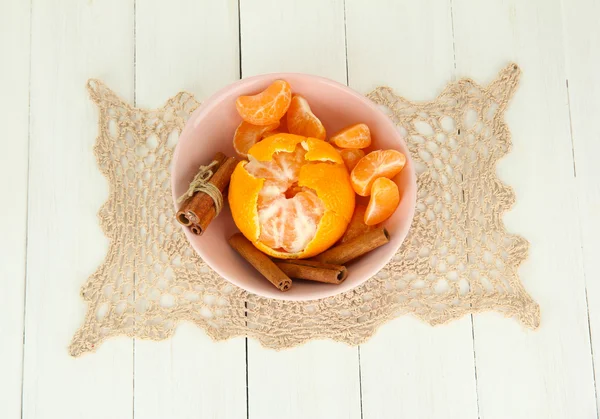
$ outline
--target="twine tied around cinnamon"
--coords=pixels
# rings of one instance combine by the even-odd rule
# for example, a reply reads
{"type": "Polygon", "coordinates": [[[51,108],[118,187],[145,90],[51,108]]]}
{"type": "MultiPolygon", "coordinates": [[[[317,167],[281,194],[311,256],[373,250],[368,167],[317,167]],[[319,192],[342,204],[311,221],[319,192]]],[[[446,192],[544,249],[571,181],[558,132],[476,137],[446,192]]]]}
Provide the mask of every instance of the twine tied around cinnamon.
{"type": "Polygon", "coordinates": [[[215,216],[219,214],[223,206],[223,196],[218,187],[208,181],[212,177],[214,173],[212,169],[220,163],[216,160],[214,160],[209,164],[200,166],[199,170],[191,182],[186,192],[178,198],[177,203],[181,203],[186,199],[192,196],[197,192],[203,192],[209,196],[213,200],[215,207],[215,216]]]}

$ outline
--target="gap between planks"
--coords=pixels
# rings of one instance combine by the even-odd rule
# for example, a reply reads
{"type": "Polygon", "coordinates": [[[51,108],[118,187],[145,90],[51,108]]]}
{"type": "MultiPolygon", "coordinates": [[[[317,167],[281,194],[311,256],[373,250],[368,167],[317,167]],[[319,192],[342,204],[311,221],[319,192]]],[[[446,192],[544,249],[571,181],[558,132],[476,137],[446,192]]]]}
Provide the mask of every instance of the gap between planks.
{"type": "MultiPolygon", "coordinates": [[[[349,86],[349,74],[348,51],[347,26],[347,21],[346,0],[343,0],[342,4],[343,6],[343,13],[344,35],[344,45],[345,63],[345,67],[346,85],[349,86]]],[[[361,355],[361,346],[357,345],[358,372],[359,395],[360,415],[361,419],[365,418],[364,417],[363,406],[363,395],[362,378],[361,355]]]]}
{"type": "MultiPolygon", "coordinates": [[[[477,365],[476,348],[475,343],[474,320],[472,312],[470,315],[470,320],[472,335],[473,363],[474,372],[475,388],[475,393],[477,413],[477,418],[481,419],[480,409],[479,392],[478,386],[477,365]]],[[[454,71],[453,80],[457,80],[457,69],[456,46],[453,3],[453,0],[449,0],[450,18],[452,38],[453,62],[454,67],[454,71]]],[[[463,202],[465,199],[465,192],[463,189],[463,202]]],[[[457,130],[457,135],[460,136],[460,129],[457,130]]],[[[467,253],[467,262],[470,256],[467,253]]]]}
{"type": "Polygon", "coordinates": [[[29,207],[30,203],[29,194],[30,169],[31,157],[30,151],[31,139],[31,95],[32,43],[33,23],[32,19],[33,15],[33,0],[30,0],[29,5],[29,64],[28,87],[28,110],[27,133],[27,176],[26,183],[27,187],[26,196],[27,204],[26,204],[25,227],[25,241],[23,299],[23,316],[22,320],[23,328],[22,340],[21,363],[21,408],[20,417],[23,419],[24,403],[24,389],[25,367],[26,324],[27,300],[27,284],[28,266],[27,261],[29,229],[29,207]]]}
{"type": "MultiPolygon", "coordinates": [[[[598,396],[596,378],[596,373],[591,326],[588,294],[587,285],[587,277],[585,267],[585,265],[583,271],[584,281],[585,300],[587,317],[588,337],[590,347],[592,374],[593,374],[594,390],[596,413],[596,418],[600,419],[600,412],[598,402],[598,396]]],[[[574,140],[572,119],[571,102],[570,97],[569,82],[567,77],[566,82],[566,90],[568,111],[569,129],[571,145],[573,169],[573,175],[576,179],[576,164],[574,146],[574,140]]],[[[583,228],[581,222],[581,217],[577,217],[580,237],[583,237],[583,228]]],[[[583,249],[583,241],[580,248],[580,253],[582,258],[582,262],[585,264],[585,259],[583,249]]],[[[580,214],[581,212],[579,194],[576,194],[577,202],[577,207],[580,214]]],[[[566,50],[563,43],[563,50],[566,58],[566,50]]],[[[564,30],[565,25],[563,25],[564,30]]]]}
{"type": "MultiPolygon", "coordinates": [[[[241,0],[237,0],[237,4],[238,30],[238,55],[239,75],[239,79],[242,79],[242,45],[241,8],[241,0]]],[[[249,378],[248,347],[248,337],[246,336],[244,337],[245,345],[245,377],[246,411],[246,418],[249,419],[249,378]]],[[[247,302],[244,302],[246,310],[244,315],[247,316],[247,302]]],[[[246,324],[247,327],[247,321],[246,324]]]]}

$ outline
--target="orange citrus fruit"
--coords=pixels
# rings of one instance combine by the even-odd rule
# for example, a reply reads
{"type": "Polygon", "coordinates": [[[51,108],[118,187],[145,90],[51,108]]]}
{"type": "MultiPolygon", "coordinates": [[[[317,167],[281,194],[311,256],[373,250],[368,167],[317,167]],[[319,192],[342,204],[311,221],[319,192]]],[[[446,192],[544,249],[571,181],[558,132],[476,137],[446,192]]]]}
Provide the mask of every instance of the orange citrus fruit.
{"type": "Polygon", "coordinates": [[[242,121],[236,130],[234,136],[233,145],[236,152],[242,156],[246,157],[249,149],[267,134],[278,128],[280,122],[276,122],[270,125],[260,126],[253,125],[245,121],[242,121]]]}
{"type": "Polygon", "coordinates": [[[365,224],[364,218],[367,208],[365,205],[357,204],[353,215],[349,224],[346,231],[342,237],[339,243],[344,243],[360,236],[374,229],[376,227],[365,224]]]}
{"type": "Polygon", "coordinates": [[[289,130],[287,124],[287,113],[283,115],[279,122],[280,124],[278,129],[282,132],[285,133],[289,133],[289,130]]]}
{"type": "Polygon", "coordinates": [[[241,96],[236,99],[236,109],[243,120],[254,125],[264,126],[272,124],[279,121],[285,114],[290,106],[291,98],[291,87],[285,80],[276,80],[268,87],[264,91],[252,96],[241,96]]]}
{"type": "Polygon", "coordinates": [[[263,139],[277,134],[286,133],[278,128],[271,131],[266,131],[261,135],[261,139],[263,139]]]}
{"type": "Polygon", "coordinates": [[[382,177],[375,180],[372,187],[370,200],[364,215],[364,221],[367,226],[371,226],[382,222],[391,216],[397,208],[400,201],[398,186],[392,180],[382,177]]]}
{"type": "Polygon", "coordinates": [[[353,169],[361,158],[365,156],[365,152],[360,149],[341,149],[339,152],[345,164],[349,171],[353,169]]]}
{"type": "Polygon", "coordinates": [[[267,131],[262,134],[262,139],[263,139],[270,136],[275,134],[286,133],[288,132],[287,128],[287,124],[286,117],[285,115],[280,119],[279,124],[277,128],[270,131],[267,131]]]}
{"type": "Polygon", "coordinates": [[[248,152],[248,160],[239,163],[233,173],[229,187],[229,202],[234,222],[243,234],[260,250],[268,255],[280,258],[306,258],[319,254],[331,246],[343,235],[352,216],[355,204],[355,196],[348,173],[339,154],[331,145],[322,140],[289,134],[276,134],[256,143],[248,152]]]}
{"type": "Polygon", "coordinates": [[[372,152],[361,158],[351,172],[351,177],[352,185],[356,193],[362,196],[366,196],[370,195],[373,183],[378,177],[392,178],[400,172],[404,167],[406,163],[406,157],[402,153],[395,150],[378,150],[372,152]]]}
{"type": "Polygon", "coordinates": [[[299,95],[293,95],[290,106],[287,112],[287,125],[290,133],[325,140],[326,136],[326,130],[321,122],[312,112],[307,100],[303,97],[299,95]]]}
{"type": "Polygon", "coordinates": [[[330,142],[334,143],[341,148],[360,149],[368,147],[371,143],[371,136],[370,131],[367,125],[363,123],[359,123],[348,127],[335,134],[330,138],[330,142]]]}

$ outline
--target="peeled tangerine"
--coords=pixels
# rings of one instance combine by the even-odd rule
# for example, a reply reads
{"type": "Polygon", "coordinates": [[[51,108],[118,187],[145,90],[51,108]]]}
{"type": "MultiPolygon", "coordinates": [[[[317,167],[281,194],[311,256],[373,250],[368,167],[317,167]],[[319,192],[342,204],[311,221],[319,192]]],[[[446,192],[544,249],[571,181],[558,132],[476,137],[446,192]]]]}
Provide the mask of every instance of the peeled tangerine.
{"type": "Polygon", "coordinates": [[[285,80],[276,80],[262,92],[252,96],[241,96],[236,99],[236,109],[243,120],[251,124],[262,126],[273,124],[279,121],[286,114],[291,102],[291,87],[285,80]]]}
{"type": "Polygon", "coordinates": [[[234,222],[243,234],[260,250],[268,255],[280,258],[306,258],[319,254],[335,243],[344,233],[354,211],[355,197],[347,170],[338,152],[329,144],[322,140],[290,134],[277,134],[261,140],[248,151],[249,160],[240,162],[232,175],[229,190],[229,202],[234,222]]]}
{"type": "Polygon", "coordinates": [[[362,196],[366,196],[370,195],[372,186],[376,179],[381,177],[392,178],[400,172],[404,167],[406,163],[406,157],[401,153],[395,150],[377,150],[368,154],[359,161],[353,169],[351,173],[351,177],[352,185],[356,193],[362,196]]]}
{"type": "Polygon", "coordinates": [[[371,226],[383,222],[392,215],[398,206],[400,201],[398,186],[391,180],[383,177],[375,180],[372,187],[370,199],[364,217],[364,221],[367,226],[371,226]]]}

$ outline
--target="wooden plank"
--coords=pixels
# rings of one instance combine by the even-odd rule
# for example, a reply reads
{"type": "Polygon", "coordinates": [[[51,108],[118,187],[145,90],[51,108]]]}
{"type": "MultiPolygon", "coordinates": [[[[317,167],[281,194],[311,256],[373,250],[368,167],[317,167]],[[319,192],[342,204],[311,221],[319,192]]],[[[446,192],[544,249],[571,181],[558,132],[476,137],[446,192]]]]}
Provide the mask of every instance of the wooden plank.
{"type": "Polygon", "coordinates": [[[238,8],[236,0],[229,0],[216,2],[208,0],[178,0],[166,3],[158,0],[152,0],[136,3],[136,91],[137,107],[160,107],[170,97],[182,90],[192,92],[198,100],[206,99],[218,90],[239,78],[239,55],[238,8]]]}
{"type": "Polygon", "coordinates": [[[592,346],[595,350],[596,394],[597,398],[598,370],[600,363],[600,284],[597,280],[600,276],[600,259],[598,255],[600,247],[600,167],[597,162],[600,151],[600,127],[595,116],[600,115],[600,83],[598,79],[600,72],[600,30],[595,22],[600,14],[600,3],[590,0],[577,0],[572,2],[563,2],[562,16],[565,27],[565,53],[571,121],[571,137],[574,153],[574,167],[578,196],[580,226],[582,235],[584,270],[586,280],[589,317],[591,332],[592,346]]]}
{"type": "Polygon", "coordinates": [[[450,4],[449,0],[444,1],[428,0],[416,2],[400,2],[392,0],[384,0],[370,4],[357,0],[346,0],[349,85],[358,91],[366,93],[378,86],[386,85],[412,100],[430,100],[435,98],[448,81],[454,78],[454,63],[450,4]]]}
{"type": "Polygon", "coordinates": [[[132,340],[125,338],[114,339],[104,344],[95,355],[76,359],[70,357],[68,347],[71,337],[80,326],[87,308],[78,295],[80,287],[104,258],[108,243],[99,227],[96,213],[108,195],[107,183],[98,169],[92,150],[97,134],[98,112],[88,97],[85,87],[88,77],[98,77],[129,100],[133,97],[133,3],[116,0],[97,2],[80,2],[65,0],[48,2],[35,0],[32,5],[31,137],[30,150],[27,286],[25,333],[23,417],[27,419],[55,417],[118,418],[131,417],[133,412],[132,371],[132,340]]]}
{"type": "Polygon", "coordinates": [[[237,418],[246,417],[246,379],[245,342],[244,338],[237,338],[223,342],[214,342],[194,325],[182,324],[171,339],[159,342],[136,340],[135,351],[135,416],[143,418],[237,418]]]}
{"type": "Polygon", "coordinates": [[[558,0],[529,2],[496,0],[483,3],[476,0],[453,0],[457,70],[459,75],[467,75],[483,82],[492,78],[498,70],[513,59],[523,68],[521,84],[508,110],[507,121],[512,133],[514,150],[499,163],[499,176],[516,190],[517,202],[513,210],[504,217],[507,230],[521,234],[531,242],[530,256],[520,269],[521,277],[526,287],[540,304],[542,312],[541,328],[537,331],[524,330],[522,326],[497,314],[488,314],[475,317],[475,342],[480,412],[482,418],[589,418],[596,417],[581,251],[581,238],[578,221],[577,192],[573,171],[565,72],[560,4],[558,0]]]}
{"type": "Polygon", "coordinates": [[[393,417],[405,418],[436,418],[477,419],[477,402],[470,317],[463,318],[442,327],[434,328],[413,318],[404,316],[383,327],[371,340],[361,346],[362,404],[365,419],[393,417]]]}
{"type": "Polygon", "coordinates": [[[0,56],[5,64],[0,67],[0,112],[3,122],[2,154],[0,152],[0,187],[5,198],[0,209],[0,229],[2,236],[0,243],[0,253],[3,261],[0,265],[0,305],[2,313],[0,317],[0,334],[2,341],[0,347],[0,417],[11,418],[20,416],[21,406],[24,299],[26,251],[27,195],[28,157],[29,105],[30,33],[30,3],[13,0],[0,3],[0,56]]]}
{"type": "Polygon", "coordinates": [[[325,1],[313,0],[286,2],[275,0],[240,0],[242,68],[244,77],[271,72],[303,72],[327,77],[342,83],[346,84],[346,60],[344,30],[344,9],[342,0],[331,0],[325,1]]]}
{"type": "MultiPolygon", "coordinates": [[[[264,349],[256,341],[248,340],[249,418],[285,417],[290,418],[360,418],[360,405],[358,351],[343,344],[326,341],[312,342],[304,346],[281,352],[264,349]]],[[[275,0],[241,0],[241,45],[242,73],[244,77],[262,73],[284,71],[312,73],[346,83],[346,69],[343,0],[328,1],[310,0],[299,2],[282,2],[275,0]]]]}
{"type": "Polygon", "coordinates": [[[255,340],[248,341],[249,418],[312,418],[316,419],[361,418],[358,358],[357,349],[349,347],[345,344],[328,341],[312,341],[303,346],[277,352],[263,348],[255,340]]]}
{"type": "MultiPolygon", "coordinates": [[[[404,317],[383,326],[373,339],[361,346],[361,363],[364,418],[405,417],[477,418],[477,407],[471,319],[467,317],[439,328],[433,328],[412,318],[404,317]]],[[[379,85],[389,85],[398,93],[414,100],[432,100],[454,76],[454,65],[450,3],[434,1],[406,2],[385,1],[368,3],[358,0],[346,0],[349,76],[350,86],[359,91],[367,92],[379,85]]]]}
{"type": "MultiPolygon", "coordinates": [[[[154,0],[136,3],[136,105],[153,108],[162,106],[167,99],[181,90],[188,90],[201,100],[239,78],[238,27],[237,1],[231,0],[218,2],[207,0],[200,1],[184,0],[165,2],[154,0]]],[[[179,326],[174,337],[165,342],[135,341],[135,416],[142,418],[173,418],[246,417],[246,383],[245,340],[241,338],[215,343],[201,330],[189,324],[179,326]]]]}

